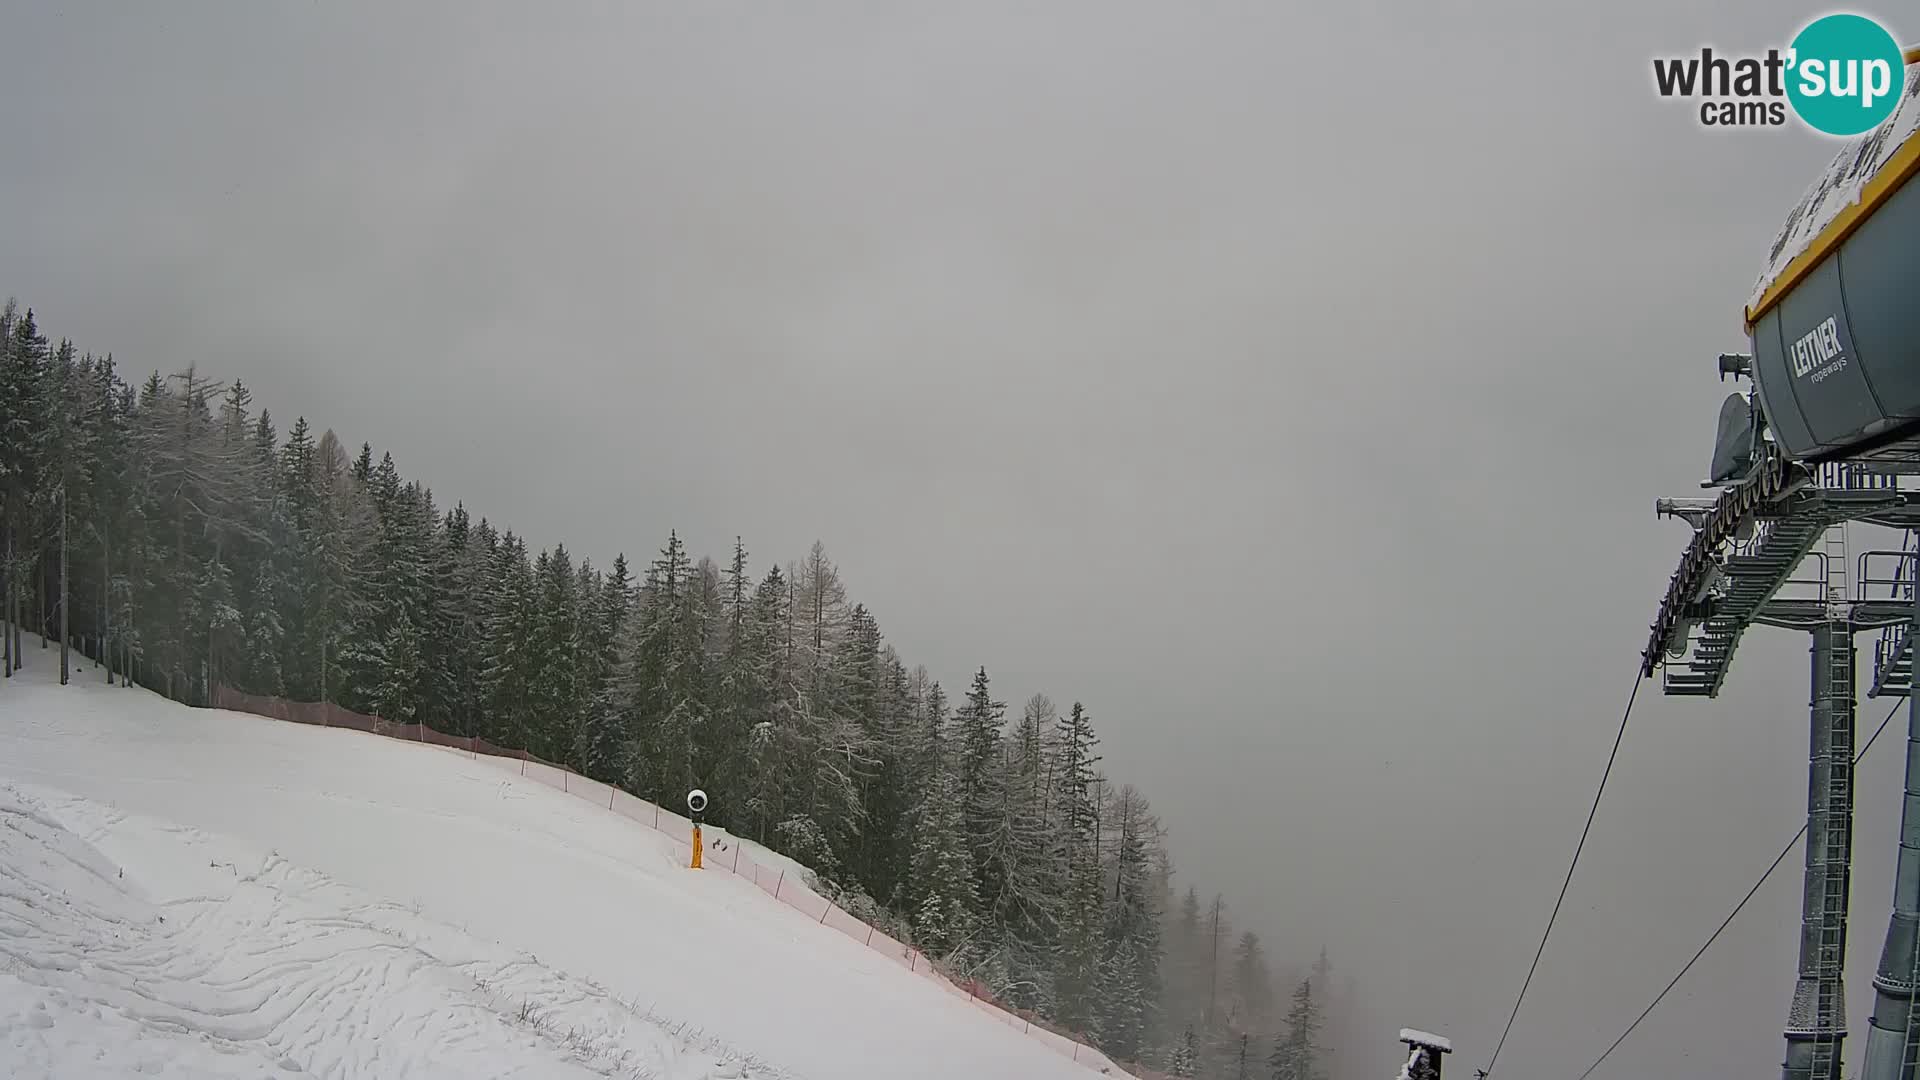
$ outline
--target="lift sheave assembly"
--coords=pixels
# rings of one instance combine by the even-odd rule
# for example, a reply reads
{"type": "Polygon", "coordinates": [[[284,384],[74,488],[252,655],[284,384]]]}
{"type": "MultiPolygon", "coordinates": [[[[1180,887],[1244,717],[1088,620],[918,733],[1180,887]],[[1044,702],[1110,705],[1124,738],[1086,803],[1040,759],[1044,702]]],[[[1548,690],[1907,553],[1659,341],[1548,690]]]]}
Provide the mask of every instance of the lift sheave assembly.
{"type": "Polygon", "coordinates": [[[1661,499],[1658,513],[1687,521],[1695,530],[1656,615],[1642,660],[1643,678],[1657,674],[1668,695],[1715,697],[1746,630],[1757,623],[1810,634],[1812,723],[1802,927],[1797,978],[1789,1006],[1783,1076],[1788,1080],[1842,1080],[1847,1022],[1843,991],[1854,800],[1856,633],[1878,630],[1870,695],[1909,695],[1911,735],[1896,889],[1866,1037],[1864,1080],[1912,1080],[1920,1060],[1920,950],[1920,713],[1911,712],[1911,645],[1920,616],[1914,587],[1920,523],[1920,484],[1903,478],[1920,476],[1920,180],[1920,50],[1908,52],[1908,81],[1899,108],[1883,127],[1848,143],[1788,216],[1743,315],[1751,352],[1719,357],[1720,376],[1749,379],[1750,391],[1723,401],[1707,485],[1722,489],[1713,499],[1661,499]],[[1901,549],[1852,551],[1846,524],[1854,520],[1902,531],[1901,549]]]}

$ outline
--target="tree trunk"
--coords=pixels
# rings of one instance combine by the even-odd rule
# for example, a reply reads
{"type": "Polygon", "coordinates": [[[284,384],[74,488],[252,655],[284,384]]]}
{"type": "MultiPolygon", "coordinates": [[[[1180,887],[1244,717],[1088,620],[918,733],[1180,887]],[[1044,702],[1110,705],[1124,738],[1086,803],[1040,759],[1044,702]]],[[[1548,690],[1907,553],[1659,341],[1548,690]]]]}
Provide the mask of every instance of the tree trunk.
{"type": "Polygon", "coordinates": [[[122,635],[122,653],[121,684],[123,688],[131,687],[134,667],[133,640],[137,623],[132,588],[135,560],[130,556],[128,560],[129,576],[129,589],[122,635]]]}
{"type": "Polygon", "coordinates": [[[11,560],[11,549],[12,521],[9,515],[6,525],[7,542],[3,561],[0,561],[0,672],[10,679],[13,669],[12,601],[14,588],[11,560]]]}
{"type": "Polygon", "coordinates": [[[49,648],[49,634],[51,618],[47,594],[47,568],[44,563],[44,539],[35,562],[35,573],[38,607],[38,630],[43,650],[49,648]]]}
{"type": "Polygon", "coordinates": [[[107,528],[103,525],[101,529],[102,543],[102,603],[100,611],[100,645],[96,655],[96,667],[105,666],[109,685],[113,680],[113,660],[111,652],[112,629],[111,608],[111,548],[107,528]]]}
{"type": "Polygon", "coordinates": [[[15,559],[16,543],[16,514],[9,514],[7,528],[6,563],[5,625],[0,627],[0,632],[5,634],[7,655],[6,672],[8,678],[23,665],[19,625],[21,618],[19,568],[15,559]]]}
{"type": "Polygon", "coordinates": [[[70,604],[68,550],[68,509],[66,493],[63,487],[61,499],[59,586],[60,684],[67,685],[70,677],[70,625],[69,614],[70,604]]]}

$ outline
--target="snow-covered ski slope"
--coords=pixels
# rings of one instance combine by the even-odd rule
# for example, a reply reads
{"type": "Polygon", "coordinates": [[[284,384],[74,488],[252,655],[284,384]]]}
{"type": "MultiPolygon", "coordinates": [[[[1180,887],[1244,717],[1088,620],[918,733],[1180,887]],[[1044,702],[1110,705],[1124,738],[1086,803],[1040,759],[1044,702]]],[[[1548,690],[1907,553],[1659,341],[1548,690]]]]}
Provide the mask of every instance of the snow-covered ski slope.
{"type": "Polygon", "coordinates": [[[64,689],[51,680],[44,654],[0,689],[0,1076],[169,1076],[817,1078],[1021,1078],[1083,1080],[1097,1073],[731,874],[685,868],[685,850],[651,829],[502,767],[429,746],[177,705],[145,691],[107,687],[89,665],[64,689]]]}
{"type": "Polygon", "coordinates": [[[395,904],[379,901],[277,857],[192,829],[120,813],[94,801],[0,783],[0,959],[0,1068],[9,1077],[492,1076],[578,1078],[624,1075],[694,1078],[780,1076],[775,1070],[647,1016],[603,990],[395,904]]]}

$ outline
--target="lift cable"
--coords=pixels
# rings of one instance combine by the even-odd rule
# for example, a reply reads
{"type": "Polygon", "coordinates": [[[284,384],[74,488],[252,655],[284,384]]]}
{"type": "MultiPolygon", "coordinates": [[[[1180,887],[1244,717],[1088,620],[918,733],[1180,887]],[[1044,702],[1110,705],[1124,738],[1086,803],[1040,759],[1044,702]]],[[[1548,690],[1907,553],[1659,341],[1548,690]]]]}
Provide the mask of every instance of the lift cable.
{"type": "MultiPolygon", "coordinates": [[[[1803,823],[1799,830],[1759,879],[1703,944],[1655,998],[1593,1064],[1580,1074],[1578,1080],[1586,1080],[1633,1032],[1667,996],[1709,949],[1804,837],[1808,826],[1803,823]]],[[[1855,766],[1862,760],[1904,702],[1897,702],[1853,759],[1855,766]]]]}
{"type": "Polygon", "coordinates": [[[1491,1074],[1520,1010],[1568,891],[1573,875],[1585,846],[1603,794],[1615,763],[1638,692],[1643,680],[1640,672],[1636,670],[1633,690],[1628,699],[1608,760],[1562,886],[1539,945],[1507,1023],[1485,1070],[1485,1074],[1491,1074]]]}

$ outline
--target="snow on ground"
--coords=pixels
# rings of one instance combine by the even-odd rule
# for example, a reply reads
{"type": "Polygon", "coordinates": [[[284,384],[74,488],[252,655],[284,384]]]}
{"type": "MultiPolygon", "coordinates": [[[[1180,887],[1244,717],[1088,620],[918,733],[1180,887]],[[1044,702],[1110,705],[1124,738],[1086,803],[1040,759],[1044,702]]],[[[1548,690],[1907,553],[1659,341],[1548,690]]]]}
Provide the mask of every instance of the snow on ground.
{"type": "MultiPolygon", "coordinates": [[[[703,826],[703,841],[712,848],[717,842],[722,852],[737,846],[745,857],[761,867],[784,874],[787,879],[799,882],[811,892],[817,884],[817,876],[813,870],[798,861],[763,846],[749,839],[737,836],[717,826],[703,826]]],[[[510,767],[511,763],[503,759],[498,764],[510,767]]],[[[709,853],[708,858],[719,857],[709,853]]]]}
{"type": "Polygon", "coordinates": [[[392,904],[379,902],[284,860],[190,829],[121,814],[92,801],[0,784],[0,1059],[12,1077],[218,1076],[592,1077],[639,1074],[684,1079],[777,1076],[648,1019],[602,990],[392,904]]]}
{"type": "Polygon", "coordinates": [[[391,739],[180,706],[141,690],[107,687],[89,666],[65,689],[52,682],[43,653],[0,691],[0,1075],[25,1077],[153,1074],[187,1076],[564,1076],[872,1078],[1083,1080],[1094,1073],[853,940],[724,872],[692,872],[666,836],[489,762],[391,739]]]}

